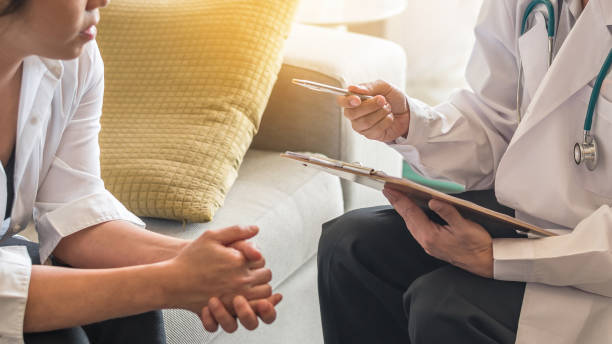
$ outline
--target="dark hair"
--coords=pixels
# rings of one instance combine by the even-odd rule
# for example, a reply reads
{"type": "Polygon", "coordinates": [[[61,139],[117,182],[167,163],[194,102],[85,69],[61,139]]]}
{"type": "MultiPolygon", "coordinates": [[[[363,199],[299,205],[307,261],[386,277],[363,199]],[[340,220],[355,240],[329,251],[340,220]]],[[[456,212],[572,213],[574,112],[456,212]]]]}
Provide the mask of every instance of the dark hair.
{"type": "Polygon", "coordinates": [[[2,9],[0,9],[0,16],[2,16],[10,14],[15,12],[18,10],[25,4],[26,0],[8,0],[8,4],[2,9]]]}

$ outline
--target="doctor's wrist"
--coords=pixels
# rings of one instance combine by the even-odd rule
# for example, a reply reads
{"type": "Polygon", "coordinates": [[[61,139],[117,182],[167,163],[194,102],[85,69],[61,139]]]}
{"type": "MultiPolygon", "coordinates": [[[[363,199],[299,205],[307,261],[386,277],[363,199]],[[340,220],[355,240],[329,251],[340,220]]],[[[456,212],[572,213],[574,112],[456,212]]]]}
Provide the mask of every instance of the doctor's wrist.
{"type": "Polygon", "coordinates": [[[472,272],[484,278],[492,279],[494,275],[494,265],[493,250],[492,245],[484,250],[479,252],[476,256],[476,261],[472,268],[472,272]]]}
{"type": "Polygon", "coordinates": [[[482,249],[477,251],[473,251],[468,257],[457,257],[456,256],[457,260],[450,259],[449,262],[454,265],[462,269],[484,278],[492,279],[494,276],[494,262],[492,244],[491,247],[482,249]]]}
{"type": "Polygon", "coordinates": [[[402,130],[400,130],[400,135],[393,141],[397,141],[399,139],[407,139],[409,132],[411,115],[409,98],[405,95],[405,107],[406,111],[400,115],[401,117],[400,123],[402,123],[402,130]]]}
{"type": "Polygon", "coordinates": [[[389,142],[385,142],[388,144],[405,144],[410,132],[411,120],[411,110],[410,101],[408,96],[404,96],[405,105],[403,107],[404,112],[394,113],[394,117],[396,122],[393,129],[394,134],[389,142]]]}
{"type": "Polygon", "coordinates": [[[409,99],[406,95],[405,97],[406,107],[407,111],[406,109],[407,123],[407,125],[405,131],[403,135],[400,136],[405,139],[406,139],[409,133],[410,126],[411,112],[411,108],[410,104],[409,99]]]}

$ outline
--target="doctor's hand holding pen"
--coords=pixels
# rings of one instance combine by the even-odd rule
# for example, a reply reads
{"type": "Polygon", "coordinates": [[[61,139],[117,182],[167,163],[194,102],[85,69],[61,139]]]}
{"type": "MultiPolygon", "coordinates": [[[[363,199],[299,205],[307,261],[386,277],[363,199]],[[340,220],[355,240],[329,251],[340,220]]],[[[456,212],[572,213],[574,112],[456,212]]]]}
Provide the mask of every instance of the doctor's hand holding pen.
{"type": "Polygon", "coordinates": [[[341,96],[337,98],[339,105],[345,109],[344,114],[351,122],[354,130],[369,139],[385,142],[391,142],[401,136],[405,137],[408,132],[410,120],[410,111],[406,95],[401,91],[385,81],[380,80],[376,81],[349,87],[349,91],[356,94],[373,96],[371,99],[363,100],[355,95],[341,96]]]}

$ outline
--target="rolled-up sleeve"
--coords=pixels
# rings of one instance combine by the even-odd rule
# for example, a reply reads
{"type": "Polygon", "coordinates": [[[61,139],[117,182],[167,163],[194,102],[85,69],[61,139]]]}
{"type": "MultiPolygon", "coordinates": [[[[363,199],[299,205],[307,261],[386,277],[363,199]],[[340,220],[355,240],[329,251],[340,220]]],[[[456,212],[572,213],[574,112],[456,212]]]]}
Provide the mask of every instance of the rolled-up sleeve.
{"type": "Polygon", "coordinates": [[[129,211],[110,193],[106,190],[100,174],[100,150],[98,142],[98,135],[101,128],[100,121],[104,88],[103,64],[96,44],[90,44],[79,61],[79,71],[87,71],[79,75],[76,106],[62,135],[60,143],[50,168],[39,188],[35,206],[35,218],[40,244],[40,256],[42,263],[46,260],[62,238],[85,228],[101,223],[114,220],[125,220],[144,227],[143,222],[129,211]]]}
{"type": "Polygon", "coordinates": [[[23,343],[23,326],[31,272],[31,261],[29,256],[25,247],[10,246],[0,248],[0,313],[2,317],[0,324],[0,343],[12,344],[13,343],[23,343]]]}

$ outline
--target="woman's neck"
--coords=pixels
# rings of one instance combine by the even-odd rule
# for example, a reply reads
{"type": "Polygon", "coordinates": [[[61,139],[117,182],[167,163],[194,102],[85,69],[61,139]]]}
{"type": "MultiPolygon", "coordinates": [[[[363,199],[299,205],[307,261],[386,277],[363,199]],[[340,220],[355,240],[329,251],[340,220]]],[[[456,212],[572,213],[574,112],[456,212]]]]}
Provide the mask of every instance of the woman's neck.
{"type": "Polygon", "coordinates": [[[5,18],[6,16],[0,18],[0,47],[4,47],[0,51],[0,91],[11,85],[18,73],[20,72],[23,61],[27,55],[14,45],[14,38],[12,26],[9,26],[11,18],[5,18]]]}
{"type": "Polygon", "coordinates": [[[0,56],[0,91],[9,87],[14,84],[15,80],[18,78],[20,71],[21,73],[21,68],[23,61],[21,60],[14,61],[10,63],[5,63],[0,56]]]}
{"type": "Polygon", "coordinates": [[[582,0],[583,10],[585,8],[589,0],[582,0]]]}

